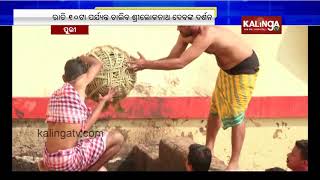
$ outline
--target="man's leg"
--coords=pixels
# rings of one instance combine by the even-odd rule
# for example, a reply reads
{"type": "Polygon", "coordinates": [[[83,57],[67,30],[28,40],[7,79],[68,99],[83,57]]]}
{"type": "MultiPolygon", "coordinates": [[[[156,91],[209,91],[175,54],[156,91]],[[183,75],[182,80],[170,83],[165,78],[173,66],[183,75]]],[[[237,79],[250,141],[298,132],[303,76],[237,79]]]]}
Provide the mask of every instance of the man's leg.
{"type": "Polygon", "coordinates": [[[38,161],[38,167],[39,171],[49,171],[49,170],[45,165],[43,160],[39,160],[41,161],[38,161]]]}
{"type": "Polygon", "coordinates": [[[211,113],[209,113],[209,115],[207,123],[207,128],[206,141],[206,145],[212,152],[212,157],[214,154],[214,150],[213,150],[216,138],[216,137],[221,126],[221,122],[218,115],[214,115],[211,113]]]}
{"type": "Polygon", "coordinates": [[[99,160],[88,169],[88,171],[96,171],[101,170],[99,171],[107,170],[102,166],[106,163],[113,158],[113,156],[117,154],[119,152],[124,141],[124,138],[122,134],[116,131],[114,131],[108,133],[106,149],[104,153],[99,160]]]}
{"type": "Polygon", "coordinates": [[[232,154],[227,168],[225,169],[228,170],[237,170],[239,167],[239,159],[241,151],[245,136],[245,122],[243,121],[242,123],[232,127],[232,139],[231,137],[232,143],[232,154]]]}

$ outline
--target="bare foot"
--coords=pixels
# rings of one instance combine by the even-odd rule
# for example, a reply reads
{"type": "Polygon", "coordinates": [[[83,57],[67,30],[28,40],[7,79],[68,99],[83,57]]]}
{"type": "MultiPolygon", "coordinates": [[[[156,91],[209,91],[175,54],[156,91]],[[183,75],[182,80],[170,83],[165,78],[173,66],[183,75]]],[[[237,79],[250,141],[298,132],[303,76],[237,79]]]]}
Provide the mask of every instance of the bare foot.
{"type": "Polygon", "coordinates": [[[38,160],[38,165],[39,171],[48,171],[48,169],[45,165],[43,161],[44,160],[40,160],[39,162],[38,160]]]}
{"type": "Polygon", "coordinates": [[[101,172],[99,171],[103,172],[106,172],[107,171],[106,167],[102,166],[98,171],[101,172]]]}
{"type": "Polygon", "coordinates": [[[238,163],[236,163],[230,162],[225,170],[228,171],[235,171],[239,170],[239,166],[238,163]]]}

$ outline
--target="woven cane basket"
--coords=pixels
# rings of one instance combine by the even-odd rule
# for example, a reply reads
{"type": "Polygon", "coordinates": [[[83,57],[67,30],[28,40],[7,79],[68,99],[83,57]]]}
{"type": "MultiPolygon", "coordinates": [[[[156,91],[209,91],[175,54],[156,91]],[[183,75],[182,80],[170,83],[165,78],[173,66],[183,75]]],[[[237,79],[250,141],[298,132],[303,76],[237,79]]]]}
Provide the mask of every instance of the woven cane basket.
{"type": "Polygon", "coordinates": [[[136,73],[128,70],[128,61],[131,61],[130,57],[128,53],[116,47],[114,47],[107,45],[96,47],[90,51],[87,55],[92,55],[104,64],[101,70],[97,75],[93,81],[87,86],[86,91],[87,96],[95,101],[99,101],[99,93],[103,96],[107,94],[109,88],[113,88],[117,91],[117,95],[113,97],[114,102],[117,102],[127,96],[134,86],[136,79],[136,73]]]}

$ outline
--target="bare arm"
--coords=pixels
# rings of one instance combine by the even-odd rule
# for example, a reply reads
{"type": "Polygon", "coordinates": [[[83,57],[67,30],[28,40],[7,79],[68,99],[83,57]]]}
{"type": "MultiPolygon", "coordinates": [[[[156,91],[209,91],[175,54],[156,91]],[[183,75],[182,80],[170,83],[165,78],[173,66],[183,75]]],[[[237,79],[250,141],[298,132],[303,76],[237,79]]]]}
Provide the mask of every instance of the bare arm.
{"type": "Polygon", "coordinates": [[[177,58],[181,56],[182,54],[186,49],[188,45],[188,43],[184,42],[182,37],[180,34],[176,43],[172,49],[169,55],[165,58],[160,59],[160,60],[164,59],[173,58],[177,58]]]}
{"type": "Polygon", "coordinates": [[[194,41],[192,46],[186,50],[178,57],[170,57],[160,60],[151,61],[145,60],[145,59],[139,52],[140,58],[141,59],[134,59],[137,61],[129,62],[133,65],[131,66],[133,70],[151,69],[160,70],[169,70],[180,69],[184,67],[198,57],[209,47],[211,43],[210,39],[205,36],[201,35],[199,35],[194,41]]]}
{"type": "Polygon", "coordinates": [[[97,121],[102,110],[106,102],[112,102],[112,99],[115,93],[116,92],[112,89],[111,89],[106,96],[103,97],[102,98],[100,94],[100,100],[98,104],[87,121],[84,131],[89,131],[87,130],[91,129],[92,125],[97,121]]]}
{"type": "Polygon", "coordinates": [[[96,107],[87,121],[87,123],[86,123],[84,131],[86,131],[90,130],[93,124],[97,121],[102,110],[105,104],[105,102],[101,102],[101,100],[96,107]]]}
{"type": "Polygon", "coordinates": [[[80,58],[83,62],[89,65],[90,65],[90,67],[87,72],[79,77],[76,82],[76,86],[79,87],[84,87],[92,81],[99,72],[101,70],[102,66],[102,62],[99,61],[99,60],[92,56],[85,56],[84,55],[80,56],[80,58]]]}
{"type": "Polygon", "coordinates": [[[146,61],[143,66],[143,69],[165,70],[172,70],[184,68],[184,67],[195,59],[200,56],[205,49],[203,51],[199,48],[197,46],[193,45],[184,52],[183,53],[180,57],[176,58],[169,58],[161,60],[151,61],[146,61]]]}
{"type": "Polygon", "coordinates": [[[182,37],[181,36],[180,34],[176,43],[170,52],[168,56],[160,59],[158,59],[158,61],[170,58],[178,58],[185,50],[188,45],[188,43],[184,42],[182,37]]]}

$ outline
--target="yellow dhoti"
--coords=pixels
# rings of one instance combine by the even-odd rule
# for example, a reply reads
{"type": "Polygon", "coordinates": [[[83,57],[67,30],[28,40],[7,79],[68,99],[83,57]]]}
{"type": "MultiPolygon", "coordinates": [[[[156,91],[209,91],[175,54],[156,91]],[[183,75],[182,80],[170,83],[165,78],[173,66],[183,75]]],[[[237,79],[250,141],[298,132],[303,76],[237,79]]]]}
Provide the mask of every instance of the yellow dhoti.
{"type": "Polygon", "coordinates": [[[218,115],[222,121],[223,125],[223,129],[227,129],[228,127],[232,127],[236,125],[241,123],[244,119],[246,110],[251,98],[253,90],[254,89],[257,75],[257,73],[253,74],[245,74],[233,75],[229,74],[222,70],[220,70],[216,83],[216,85],[212,97],[210,109],[210,113],[213,115],[218,115]]]}

